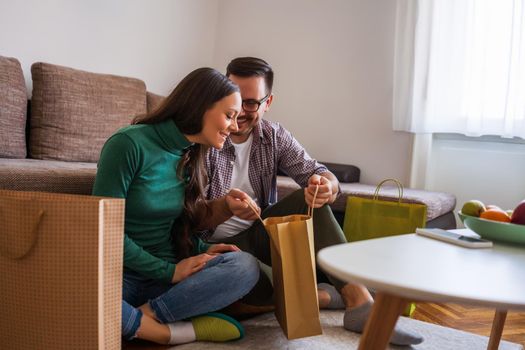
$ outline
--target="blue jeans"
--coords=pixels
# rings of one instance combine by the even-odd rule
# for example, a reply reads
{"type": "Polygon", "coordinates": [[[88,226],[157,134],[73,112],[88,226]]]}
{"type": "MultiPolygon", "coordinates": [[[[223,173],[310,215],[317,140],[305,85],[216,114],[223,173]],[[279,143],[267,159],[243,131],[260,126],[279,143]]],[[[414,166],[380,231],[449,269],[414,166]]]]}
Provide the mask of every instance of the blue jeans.
{"type": "Polygon", "coordinates": [[[224,308],[247,294],[257,282],[259,277],[259,267],[256,259],[247,252],[229,252],[220,255],[207,262],[203,269],[176,284],[171,284],[145,278],[137,273],[129,272],[124,272],[122,311],[122,336],[125,340],[134,338],[139,327],[142,314],[138,307],[148,302],[160,323],[168,323],[211,312],[224,308]]]}

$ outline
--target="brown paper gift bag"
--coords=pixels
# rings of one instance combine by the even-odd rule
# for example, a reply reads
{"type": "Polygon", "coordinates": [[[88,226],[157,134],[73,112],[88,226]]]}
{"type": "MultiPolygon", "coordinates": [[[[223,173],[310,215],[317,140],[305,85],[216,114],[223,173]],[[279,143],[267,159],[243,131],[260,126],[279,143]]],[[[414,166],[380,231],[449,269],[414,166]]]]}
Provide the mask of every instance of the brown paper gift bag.
{"type": "Polygon", "coordinates": [[[323,334],[320,321],[316,274],[315,253],[314,247],[312,211],[310,215],[293,215],[281,217],[269,217],[262,221],[271,239],[271,253],[273,280],[275,296],[275,316],[288,339],[293,339],[323,334]]]}
{"type": "Polygon", "coordinates": [[[0,348],[9,349],[121,349],[121,316],[124,200],[100,197],[32,192],[21,192],[0,190],[0,308],[3,314],[0,318],[0,348]]]}
{"type": "Polygon", "coordinates": [[[289,216],[265,218],[264,224],[271,238],[271,251],[273,280],[276,299],[276,305],[275,314],[277,319],[288,339],[293,339],[322,334],[320,322],[315,265],[315,256],[313,238],[313,227],[312,218],[307,215],[293,215],[289,216]]]}

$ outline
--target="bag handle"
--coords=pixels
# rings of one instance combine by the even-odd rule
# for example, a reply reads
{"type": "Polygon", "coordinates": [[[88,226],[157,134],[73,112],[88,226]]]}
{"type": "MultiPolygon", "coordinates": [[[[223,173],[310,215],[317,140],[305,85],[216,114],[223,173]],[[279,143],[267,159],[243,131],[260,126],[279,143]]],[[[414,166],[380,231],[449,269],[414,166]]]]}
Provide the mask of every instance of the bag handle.
{"type": "Polygon", "coordinates": [[[375,191],[373,198],[373,200],[377,200],[378,198],[380,189],[384,183],[391,181],[395,183],[397,183],[396,184],[398,188],[398,196],[399,194],[398,202],[401,203],[403,196],[403,187],[400,181],[396,179],[392,178],[388,178],[380,182],[376,188],[375,191]]]}
{"type": "MultiPolygon", "coordinates": [[[[315,203],[316,198],[318,193],[319,185],[318,183],[316,186],[316,187],[312,201],[312,204],[315,203]]],[[[313,220],[313,208],[314,210],[313,204],[312,206],[308,206],[308,210],[307,215],[311,216],[313,220]]]]}
{"type": "Polygon", "coordinates": [[[10,198],[11,199],[0,200],[0,222],[3,227],[3,231],[0,235],[0,255],[14,260],[24,258],[32,249],[35,245],[38,239],[38,231],[44,215],[44,210],[39,207],[39,203],[31,200],[21,200],[10,198]]]}
{"type": "MultiPolygon", "coordinates": [[[[263,225],[264,227],[264,223],[261,217],[258,213],[257,208],[250,202],[252,201],[244,200],[243,200],[252,210],[257,216],[260,221],[263,225]]],[[[313,220],[313,206],[308,206],[308,210],[307,215],[311,216],[313,220]]],[[[313,198],[312,203],[314,203],[318,193],[319,186],[317,183],[316,188],[313,198]]]]}
{"type": "Polygon", "coordinates": [[[257,217],[263,225],[264,228],[264,224],[263,221],[261,217],[258,213],[258,211],[256,207],[250,202],[252,201],[247,200],[243,200],[243,202],[247,203],[247,204],[250,208],[255,213],[257,217]]]}

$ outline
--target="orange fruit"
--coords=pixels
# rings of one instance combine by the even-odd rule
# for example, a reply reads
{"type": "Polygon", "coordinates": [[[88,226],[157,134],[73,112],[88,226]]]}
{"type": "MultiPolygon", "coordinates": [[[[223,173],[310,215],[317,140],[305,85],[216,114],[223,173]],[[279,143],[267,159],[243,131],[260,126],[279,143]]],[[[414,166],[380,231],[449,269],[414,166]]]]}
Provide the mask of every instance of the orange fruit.
{"type": "Polygon", "coordinates": [[[504,211],[500,209],[489,209],[481,213],[479,217],[485,219],[495,221],[506,222],[510,222],[510,218],[508,214],[504,211]]]}

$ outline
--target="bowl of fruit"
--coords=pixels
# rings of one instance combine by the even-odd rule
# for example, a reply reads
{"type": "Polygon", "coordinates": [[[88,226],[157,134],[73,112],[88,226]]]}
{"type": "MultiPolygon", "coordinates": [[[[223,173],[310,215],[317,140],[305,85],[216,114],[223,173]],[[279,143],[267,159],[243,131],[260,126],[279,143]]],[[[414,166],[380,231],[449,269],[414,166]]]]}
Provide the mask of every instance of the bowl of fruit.
{"type": "Polygon", "coordinates": [[[505,211],[494,205],[489,205],[485,206],[480,200],[470,200],[463,205],[462,209],[458,214],[464,225],[482,237],[489,240],[525,245],[525,200],[518,204],[514,210],[505,211]]]}

